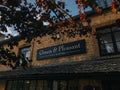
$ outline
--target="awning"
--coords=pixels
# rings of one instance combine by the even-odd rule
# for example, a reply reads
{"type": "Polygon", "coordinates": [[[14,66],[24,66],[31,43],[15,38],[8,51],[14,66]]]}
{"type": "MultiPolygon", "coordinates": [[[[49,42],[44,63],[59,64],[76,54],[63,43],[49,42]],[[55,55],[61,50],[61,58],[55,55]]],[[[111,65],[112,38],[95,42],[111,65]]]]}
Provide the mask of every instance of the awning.
{"type": "Polygon", "coordinates": [[[98,76],[100,75],[104,76],[102,75],[107,75],[112,74],[112,75],[117,73],[118,75],[120,72],[120,58],[115,58],[117,59],[111,59],[97,60],[93,60],[79,61],[75,61],[60,63],[53,64],[47,65],[39,66],[28,68],[25,70],[20,68],[15,70],[7,71],[1,71],[0,74],[0,78],[15,78],[24,77],[28,78],[29,76],[29,78],[36,77],[41,77],[39,76],[44,77],[42,76],[47,77],[52,76],[54,79],[54,76],[58,77],[59,76],[72,76],[73,74],[73,76],[77,75],[75,76],[92,77],[98,75],[98,76]]]}

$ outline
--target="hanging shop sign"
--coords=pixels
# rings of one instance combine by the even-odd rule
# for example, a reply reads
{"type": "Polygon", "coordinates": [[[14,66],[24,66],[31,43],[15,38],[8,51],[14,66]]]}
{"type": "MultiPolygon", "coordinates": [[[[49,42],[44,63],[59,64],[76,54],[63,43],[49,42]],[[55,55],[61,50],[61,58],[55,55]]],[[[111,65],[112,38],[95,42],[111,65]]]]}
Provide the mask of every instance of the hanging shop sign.
{"type": "Polygon", "coordinates": [[[63,56],[67,56],[75,54],[79,54],[86,53],[86,45],[85,40],[78,40],[80,41],[69,42],[71,43],[66,43],[55,46],[48,47],[40,49],[38,49],[37,54],[37,60],[46,59],[50,58],[54,58],[63,56]]]}

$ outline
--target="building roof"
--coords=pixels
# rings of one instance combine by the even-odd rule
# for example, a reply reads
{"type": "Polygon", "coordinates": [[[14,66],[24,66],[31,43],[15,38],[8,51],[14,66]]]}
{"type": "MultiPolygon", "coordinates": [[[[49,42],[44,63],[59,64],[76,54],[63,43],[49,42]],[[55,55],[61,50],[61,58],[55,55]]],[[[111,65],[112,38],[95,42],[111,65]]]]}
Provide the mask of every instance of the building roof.
{"type": "Polygon", "coordinates": [[[28,68],[26,70],[22,69],[18,69],[9,71],[3,71],[5,72],[1,71],[0,73],[0,77],[3,78],[10,78],[15,77],[13,78],[17,77],[19,78],[20,77],[33,77],[37,75],[40,76],[45,76],[56,75],[54,76],[59,75],[57,76],[62,75],[85,75],[83,76],[93,74],[102,73],[106,74],[115,72],[120,73],[120,58],[115,58],[117,59],[100,60],[93,60],[81,61],[77,61],[67,62],[54,64],[39,66],[28,68]]]}

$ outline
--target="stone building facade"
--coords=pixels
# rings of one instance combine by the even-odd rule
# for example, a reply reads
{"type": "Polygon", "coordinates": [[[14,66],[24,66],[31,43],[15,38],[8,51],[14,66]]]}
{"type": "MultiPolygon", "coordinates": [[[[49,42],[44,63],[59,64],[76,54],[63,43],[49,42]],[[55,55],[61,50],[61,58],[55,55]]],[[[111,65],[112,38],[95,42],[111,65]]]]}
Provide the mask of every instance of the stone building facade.
{"type": "MultiPolygon", "coordinates": [[[[15,70],[12,70],[8,67],[1,65],[0,68],[0,79],[1,77],[0,86],[0,90],[109,90],[107,89],[114,90],[119,90],[120,88],[119,86],[120,78],[118,77],[120,73],[120,36],[119,38],[120,32],[120,27],[116,25],[116,20],[120,19],[120,14],[116,14],[111,12],[107,12],[102,15],[93,15],[88,17],[92,20],[91,24],[92,28],[92,33],[87,36],[81,36],[77,35],[74,37],[69,38],[65,35],[60,35],[61,38],[55,41],[48,35],[45,36],[41,38],[39,37],[33,39],[31,43],[27,43],[23,40],[20,40],[18,46],[14,46],[13,51],[15,51],[16,55],[19,55],[20,51],[24,53],[26,57],[32,59],[31,67],[26,70],[21,69],[20,67],[15,70]],[[100,38],[95,38],[97,37],[93,34],[97,32],[99,32],[106,35],[100,38]],[[104,42],[102,42],[103,39],[107,41],[109,42],[104,42]]],[[[7,40],[4,42],[7,43],[7,40]]],[[[6,48],[8,48],[7,45],[6,48]]]]}

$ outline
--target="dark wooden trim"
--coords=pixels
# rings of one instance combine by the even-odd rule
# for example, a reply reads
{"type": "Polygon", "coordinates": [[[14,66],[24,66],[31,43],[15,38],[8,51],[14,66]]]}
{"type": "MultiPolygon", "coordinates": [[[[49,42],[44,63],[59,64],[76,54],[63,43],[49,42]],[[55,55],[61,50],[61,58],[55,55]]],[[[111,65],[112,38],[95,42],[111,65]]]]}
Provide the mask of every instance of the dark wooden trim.
{"type": "Polygon", "coordinates": [[[89,79],[104,80],[120,80],[120,76],[119,78],[120,74],[120,72],[107,72],[109,73],[105,72],[100,72],[96,73],[83,73],[79,74],[81,73],[77,74],[53,74],[41,75],[33,74],[35,75],[30,74],[32,75],[24,75],[19,77],[13,76],[12,76],[8,78],[6,77],[2,79],[5,80],[5,79],[8,80],[71,80],[75,79],[73,80],[77,79],[75,80],[80,79],[89,79]]]}
{"type": "Polygon", "coordinates": [[[8,80],[6,81],[5,90],[7,90],[8,84],[8,80]]]}
{"type": "Polygon", "coordinates": [[[115,40],[115,35],[114,37],[113,33],[118,32],[120,32],[119,30],[117,31],[112,31],[112,29],[110,29],[116,25],[114,22],[113,24],[109,25],[99,28],[96,29],[96,33],[98,30],[98,32],[103,30],[101,29],[109,28],[110,30],[110,32],[103,33],[105,36],[105,34],[109,34],[110,33],[113,43],[113,45],[115,52],[112,53],[102,54],[101,46],[99,45],[101,45],[99,37],[98,39],[98,43],[100,54],[100,56],[105,56],[116,55],[120,54],[120,52],[118,52],[115,40]]]}

